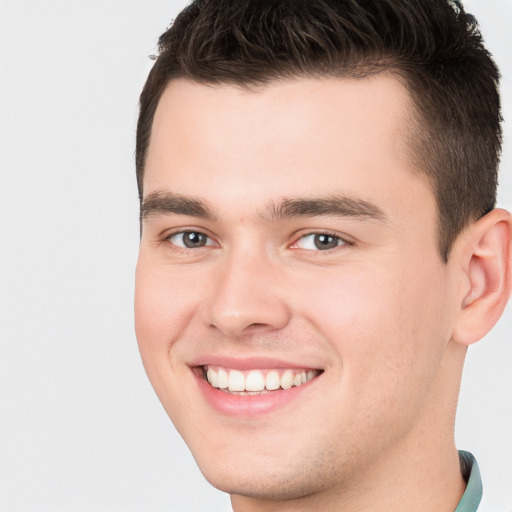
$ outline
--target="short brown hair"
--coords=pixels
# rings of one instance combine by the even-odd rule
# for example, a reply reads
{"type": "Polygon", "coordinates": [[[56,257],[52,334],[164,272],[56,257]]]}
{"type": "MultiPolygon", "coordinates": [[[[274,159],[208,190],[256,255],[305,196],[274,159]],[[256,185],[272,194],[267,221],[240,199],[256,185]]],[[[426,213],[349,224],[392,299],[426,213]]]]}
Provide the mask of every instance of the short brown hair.
{"type": "Polygon", "coordinates": [[[464,10],[460,2],[447,0],[196,0],[183,10],[159,40],[159,53],[141,94],[136,149],[136,168],[139,193],[142,200],[144,167],[154,114],[159,100],[169,80],[180,77],[207,84],[228,83],[249,88],[287,77],[363,77],[383,71],[393,72],[408,88],[416,110],[409,136],[415,167],[427,177],[433,189],[439,214],[439,249],[443,260],[447,262],[454,239],[471,222],[494,208],[502,137],[498,70],[483,42],[476,20],[464,10]]]}

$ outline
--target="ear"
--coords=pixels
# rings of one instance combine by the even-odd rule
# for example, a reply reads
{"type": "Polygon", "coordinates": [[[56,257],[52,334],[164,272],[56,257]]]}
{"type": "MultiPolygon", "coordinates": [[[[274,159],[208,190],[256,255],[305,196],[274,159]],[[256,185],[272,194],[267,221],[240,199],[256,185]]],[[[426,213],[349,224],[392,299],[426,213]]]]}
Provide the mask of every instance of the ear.
{"type": "Polygon", "coordinates": [[[465,277],[461,295],[460,307],[454,327],[452,338],[457,343],[467,346],[479,340],[487,334],[499,319],[504,310],[511,293],[512,285],[512,224],[511,215],[505,210],[495,209],[474,223],[462,237],[462,246],[458,254],[465,277]]]}

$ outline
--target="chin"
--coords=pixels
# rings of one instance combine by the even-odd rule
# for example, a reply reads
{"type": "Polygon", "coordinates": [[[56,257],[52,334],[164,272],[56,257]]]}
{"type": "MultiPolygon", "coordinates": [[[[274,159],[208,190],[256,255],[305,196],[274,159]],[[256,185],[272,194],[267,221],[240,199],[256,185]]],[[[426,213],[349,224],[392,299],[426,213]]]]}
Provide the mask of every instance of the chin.
{"type": "Polygon", "coordinates": [[[224,463],[219,463],[219,457],[215,457],[216,461],[209,457],[196,457],[196,461],[203,475],[209,483],[219,490],[232,495],[236,495],[265,500],[289,500],[302,498],[324,490],[332,485],[335,475],[331,467],[327,467],[319,460],[307,465],[299,465],[295,456],[282,457],[281,461],[257,459],[247,454],[241,454],[236,458],[231,457],[231,461],[224,463]]]}
{"type": "Polygon", "coordinates": [[[253,474],[249,476],[218,474],[208,474],[204,471],[203,474],[210,484],[222,491],[230,495],[236,495],[265,500],[288,500],[301,498],[319,491],[320,489],[313,485],[310,478],[306,475],[280,474],[267,475],[253,474]]]}

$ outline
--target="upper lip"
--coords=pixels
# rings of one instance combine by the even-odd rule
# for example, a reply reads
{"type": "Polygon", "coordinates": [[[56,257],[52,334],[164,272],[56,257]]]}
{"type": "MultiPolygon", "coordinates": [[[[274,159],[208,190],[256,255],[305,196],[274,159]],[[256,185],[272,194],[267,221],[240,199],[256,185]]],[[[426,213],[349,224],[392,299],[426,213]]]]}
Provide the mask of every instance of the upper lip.
{"type": "Polygon", "coordinates": [[[269,369],[322,369],[305,360],[301,362],[294,362],[284,359],[261,356],[249,357],[236,357],[211,354],[198,357],[192,360],[188,363],[190,367],[195,367],[213,365],[231,369],[246,370],[269,369]]]}

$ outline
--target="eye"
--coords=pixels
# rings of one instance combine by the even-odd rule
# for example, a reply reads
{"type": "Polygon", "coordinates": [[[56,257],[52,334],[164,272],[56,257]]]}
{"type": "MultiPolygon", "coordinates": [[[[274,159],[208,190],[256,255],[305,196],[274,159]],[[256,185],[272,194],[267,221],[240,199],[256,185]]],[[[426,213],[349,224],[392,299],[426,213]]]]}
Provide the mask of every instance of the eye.
{"type": "Polygon", "coordinates": [[[195,231],[182,231],[184,232],[175,233],[169,236],[167,240],[174,245],[181,248],[192,249],[215,245],[213,241],[208,236],[203,233],[195,231]]]}
{"type": "Polygon", "coordinates": [[[311,250],[317,250],[324,251],[336,248],[336,247],[347,244],[343,239],[337,236],[326,233],[314,233],[303,236],[294,244],[294,247],[302,249],[311,250]]]}

